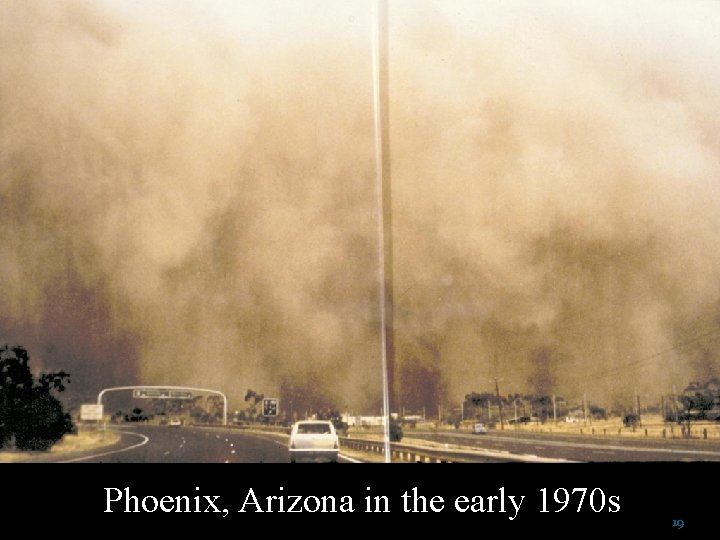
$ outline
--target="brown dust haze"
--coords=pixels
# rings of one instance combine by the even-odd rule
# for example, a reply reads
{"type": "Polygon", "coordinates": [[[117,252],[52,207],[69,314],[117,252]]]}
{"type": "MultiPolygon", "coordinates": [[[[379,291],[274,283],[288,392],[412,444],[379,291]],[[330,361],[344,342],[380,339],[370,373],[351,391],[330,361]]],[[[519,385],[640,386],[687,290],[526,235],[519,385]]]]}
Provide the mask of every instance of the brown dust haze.
{"type": "MultiPolygon", "coordinates": [[[[374,161],[370,2],[181,2],[0,1],[0,341],[26,346],[37,369],[64,369],[74,375],[70,390],[91,400],[103,386],[132,384],[187,385],[221,389],[238,405],[248,388],[295,401],[297,407],[333,406],[375,413],[380,406],[377,203],[374,161]]],[[[583,395],[602,405],[631,402],[635,390],[653,399],[693,380],[719,376],[720,278],[720,6],[716,3],[608,5],[591,11],[569,3],[473,2],[391,2],[389,14],[389,139],[393,211],[396,403],[409,409],[457,403],[470,391],[490,391],[497,376],[503,393],[555,393],[574,400],[583,395]]]]}

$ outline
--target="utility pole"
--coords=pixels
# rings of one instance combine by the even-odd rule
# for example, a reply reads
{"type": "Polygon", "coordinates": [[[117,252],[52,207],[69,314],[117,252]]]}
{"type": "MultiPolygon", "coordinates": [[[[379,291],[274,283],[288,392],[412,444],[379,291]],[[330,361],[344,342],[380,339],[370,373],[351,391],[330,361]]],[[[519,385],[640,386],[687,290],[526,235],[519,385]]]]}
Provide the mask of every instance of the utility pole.
{"type": "Polygon", "coordinates": [[[639,394],[636,389],[635,391],[636,403],[638,422],[641,428],[642,426],[642,420],[641,411],[640,398],[639,394]]]}
{"type": "Polygon", "coordinates": [[[556,398],[555,394],[552,395],[553,411],[553,418],[554,424],[557,424],[556,404],[556,398]]]}
{"type": "Polygon", "coordinates": [[[498,400],[499,416],[501,426],[501,430],[504,430],[504,425],[502,411],[502,402],[499,391],[498,378],[496,377],[494,378],[496,394],[498,400]]]}
{"type": "Polygon", "coordinates": [[[665,396],[661,394],[661,400],[660,407],[662,423],[666,421],[666,413],[665,396]]]}
{"type": "Polygon", "coordinates": [[[637,389],[634,389],[634,414],[639,415],[638,402],[639,404],[637,389]]]}

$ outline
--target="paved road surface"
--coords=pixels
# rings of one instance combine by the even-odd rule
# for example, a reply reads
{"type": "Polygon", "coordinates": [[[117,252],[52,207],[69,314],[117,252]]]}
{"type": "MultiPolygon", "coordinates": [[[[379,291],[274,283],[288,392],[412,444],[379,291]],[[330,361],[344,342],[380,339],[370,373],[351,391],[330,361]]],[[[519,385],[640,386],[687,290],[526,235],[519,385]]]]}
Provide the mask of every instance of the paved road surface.
{"type": "MultiPolygon", "coordinates": [[[[125,425],[117,428],[122,440],[112,446],[80,453],[74,453],[70,456],[61,456],[50,454],[39,454],[29,459],[34,462],[56,462],[133,463],[289,463],[288,438],[285,434],[256,433],[227,429],[188,427],[148,426],[144,425],[125,425]]],[[[341,457],[340,461],[352,461],[341,457]]]]}
{"type": "Polygon", "coordinates": [[[720,461],[720,441],[655,439],[630,438],[622,439],[597,436],[581,436],[505,431],[506,432],[493,431],[487,434],[472,435],[466,432],[411,432],[406,433],[407,439],[419,439],[451,444],[466,445],[498,451],[507,451],[514,454],[524,454],[547,458],[558,458],[581,462],[670,461],[720,461]]]}
{"type": "MultiPolygon", "coordinates": [[[[41,453],[31,457],[28,461],[39,462],[61,461],[68,462],[123,463],[289,463],[286,434],[248,432],[231,429],[129,425],[117,427],[122,439],[113,446],[67,455],[41,453]]],[[[581,462],[599,462],[660,461],[673,462],[720,461],[720,441],[653,439],[622,439],[594,436],[579,436],[506,431],[494,431],[487,434],[475,435],[464,432],[437,432],[409,431],[402,442],[431,441],[494,451],[508,452],[512,455],[533,456],[581,462]]],[[[341,456],[341,461],[351,461],[341,456]]],[[[488,461],[479,457],[477,461],[488,461]]]]}

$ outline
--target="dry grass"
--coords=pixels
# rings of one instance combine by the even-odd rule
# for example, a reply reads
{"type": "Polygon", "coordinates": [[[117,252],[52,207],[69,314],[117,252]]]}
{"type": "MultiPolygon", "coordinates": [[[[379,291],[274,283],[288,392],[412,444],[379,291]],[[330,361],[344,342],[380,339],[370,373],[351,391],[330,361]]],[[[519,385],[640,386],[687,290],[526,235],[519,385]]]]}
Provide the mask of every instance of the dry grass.
{"type": "MultiPolygon", "coordinates": [[[[633,428],[623,426],[622,420],[618,418],[600,421],[568,423],[564,422],[540,424],[510,425],[505,425],[505,431],[520,431],[553,434],[568,434],[630,438],[684,438],[684,427],[678,423],[664,422],[659,415],[645,415],[642,420],[642,425],[633,428]]],[[[697,439],[720,440],[720,425],[716,422],[699,422],[692,422],[691,431],[691,438],[697,439]]]]}
{"type": "Polygon", "coordinates": [[[81,451],[112,445],[119,441],[120,437],[116,432],[110,431],[84,431],[74,435],[67,435],[49,451],[52,453],[63,453],[81,451]]]}
{"type": "MultiPolygon", "coordinates": [[[[74,435],[67,435],[59,442],[50,449],[49,453],[55,455],[63,455],[83,451],[95,449],[115,444],[121,437],[116,433],[111,431],[84,431],[74,435]]],[[[31,456],[40,454],[36,452],[6,451],[0,453],[0,463],[17,462],[25,461],[31,456]]]]}

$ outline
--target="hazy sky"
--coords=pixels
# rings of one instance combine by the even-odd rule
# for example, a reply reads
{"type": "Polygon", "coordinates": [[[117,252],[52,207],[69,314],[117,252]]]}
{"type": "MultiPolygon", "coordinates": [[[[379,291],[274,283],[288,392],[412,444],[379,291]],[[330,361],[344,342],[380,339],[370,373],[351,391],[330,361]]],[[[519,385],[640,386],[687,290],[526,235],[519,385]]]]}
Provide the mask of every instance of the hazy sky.
{"type": "MultiPolygon", "coordinates": [[[[65,369],[74,375],[72,390],[86,397],[114,384],[181,384],[218,388],[239,404],[248,388],[311,406],[333,404],[374,411],[380,404],[377,225],[374,161],[370,1],[0,1],[0,216],[0,340],[26,346],[37,369],[65,369]]],[[[575,400],[584,393],[602,405],[632,401],[635,389],[652,399],[690,381],[719,375],[720,279],[720,2],[435,2],[410,0],[389,2],[389,122],[394,244],[397,402],[411,408],[458,403],[465,393],[492,389],[491,378],[501,378],[503,393],[554,393],[575,400]]]]}

